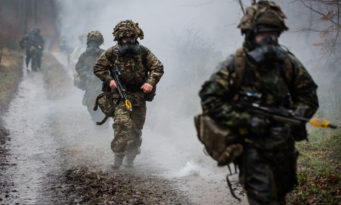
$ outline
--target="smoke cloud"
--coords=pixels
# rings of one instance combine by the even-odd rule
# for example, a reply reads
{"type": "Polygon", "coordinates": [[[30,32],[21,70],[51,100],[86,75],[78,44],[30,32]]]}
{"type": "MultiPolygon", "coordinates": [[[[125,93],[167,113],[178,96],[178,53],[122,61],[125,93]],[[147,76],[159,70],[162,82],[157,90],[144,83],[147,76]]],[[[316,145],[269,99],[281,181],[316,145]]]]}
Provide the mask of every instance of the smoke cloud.
{"type": "MultiPolygon", "coordinates": [[[[113,27],[122,20],[130,19],[139,23],[145,35],[145,39],[139,42],[148,48],[164,63],[165,73],[157,88],[157,95],[154,101],[148,104],[147,119],[144,129],[141,159],[152,163],[177,176],[176,170],[181,170],[183,175],[183,167],[190,162],[191,167],[198,167],[192,163],[198,163],[202,173],[208,177],[210,170],[216,169],[213,161],[202,152],[202,146],[197,139],[193,123],[193,116],[201,112],[200,101],[197,94],[202,84],[215,70],[216,65],[242,45],[243,38],[236,27],[242,15],[238,1],[230,0],[189,0],[185,1],[177,0],[169,1],[147,0],[142,1],[136,0],[119,1],[105,0],[94,1],[90,0],[75,1],[59,0],[60,12],[60,33],[70,47],[75,47],[78,36],[86,34],[93,30],[98,30],[103,34],[105,41],[103,48],[107,49],[114,45],[112,33],[113,27]]],[[[318,71],[311,69],[322,64],[316,58],[320,51],[312,46],[313,42],[318,41],[320,36],[304,32],[295,32],[311,20],[310,12],[294,4],[282,0],[278,2],[288,16],[287,23],[291,30],[281,36],[280,42],[288,47],[303,63],[312,74],[314,78],[321,82],[318,71]]],[[[102,149],[109,149],[109,144],[102,149]]]]}

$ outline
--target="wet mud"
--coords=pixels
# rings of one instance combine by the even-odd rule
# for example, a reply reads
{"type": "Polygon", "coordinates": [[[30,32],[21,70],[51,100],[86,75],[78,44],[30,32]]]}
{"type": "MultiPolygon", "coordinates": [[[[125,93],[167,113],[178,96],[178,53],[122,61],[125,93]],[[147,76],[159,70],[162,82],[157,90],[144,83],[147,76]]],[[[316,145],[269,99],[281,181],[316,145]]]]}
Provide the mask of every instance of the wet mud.
{"type": "Polygon", "coordinates": [[[16,192],[17,191],[13,189],[12,190],[13,186],[9,181],[3,180],[6,176],[5,177],[4,172],[8,167],[13,166],[14,166],[14,164],[10,164],[7,158],[8,156],[8,150],[6,146],[7,141],[11,140],[8,137],[8,131],[4,129],[0,121],[0,188],[1,186],[0,193],[0,205],[5,199],[10,197],[10,195],[14,192],[16,192]]]}

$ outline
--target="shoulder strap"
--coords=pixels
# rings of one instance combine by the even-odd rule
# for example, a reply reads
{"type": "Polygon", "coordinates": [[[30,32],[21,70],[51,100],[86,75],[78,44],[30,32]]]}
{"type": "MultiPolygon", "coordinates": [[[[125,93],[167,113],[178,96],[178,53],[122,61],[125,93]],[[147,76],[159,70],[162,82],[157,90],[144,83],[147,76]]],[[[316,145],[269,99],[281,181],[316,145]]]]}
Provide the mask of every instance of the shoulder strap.
{"type": "Polygon", "coordinates": [[[240,48],[235,52],[234,63],[234,72],[232,72],[232,76],[234,79],[234,89],[237,90],[239,89],[242,83],[244,77],[245,69],[245,61],[244,57],[245,55],[243,49],[244,48],[240,48]]]}
{"type": "Polygon", "coordinates": [[[293,68],[292,63],[289,56],[287,56],[284,61],[284,63],[282,67],[281,65],[282,75],[283,75],[287,85],[290,90],[292,79],[293,81],[293,68]]]}
{"type": "MultiPolygon", "coordinates": [[[[235,80],[234,87],[235,90],[238,90],[242,84],[245,73],[245,54],[242,48],[237,49],[237,50],[235,54],[234,65],[234,71],[231,72],[234,79],[235,80]]],[[[293,79],[293,66],[289,55],[285,58],[284,62],[284,66],[281,66],[281,71],[289,88],[293,79]]]]}
{"type": "Polygon", "coordinates": [[[116,54],[114,52],[115,48],[114,50],[114,47],[109,48],[111,49],[111,52],[105,52],[106,57],[110,62],[113,66],[114,65],[116,58],[116,54]]]}
{"type": "Polygon", "coordinates": [[[146,70],[148,70],[147,65],[147,49],[143,46],[140,45],[140,49],[141,49],[140,53],[142,61],[142,63],[146,70]]]}
{"type": "MultiPolygon", "coordinates": [[[[106,56],[109,61],[114,65],[115,61],[117,57],[117,53],[115,53],[115,47],[112,47],[111,50],[111,52],[106,52],[106,56]]],[[[147,68],[147,50],[144,46],[140,46],[141,50],[140,53],[142,61],[143,66],[146,68],[147,68]]]]}

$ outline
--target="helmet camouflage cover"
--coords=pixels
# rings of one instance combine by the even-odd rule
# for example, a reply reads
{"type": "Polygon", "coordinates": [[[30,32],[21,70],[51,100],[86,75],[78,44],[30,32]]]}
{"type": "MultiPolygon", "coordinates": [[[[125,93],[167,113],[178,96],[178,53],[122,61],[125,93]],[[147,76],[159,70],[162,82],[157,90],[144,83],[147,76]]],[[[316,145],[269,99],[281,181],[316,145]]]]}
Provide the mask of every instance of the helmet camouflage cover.
{"type": "Polygon", "coordinates": [[[139,26],[138,23],[136,23],[131,20],[126,20],[118,23],[113,30],[114,40],[114,41],[118,41],[122,38],[125,37],[129,37],[140,38],[141,40],[144,38],[144,34],[142,30],[139,26]]]}
{"type": "Polygon", "coordinates": [[[241,29],[242,33],[250,32],[251,31],[256,33],[258,28],[263,27],[269,27],[274,28],[280,32],[282,32],[288,30],[288,28],[285,23],[285,21],[284,21],[286,17],[284,13],[282,11],[279,5],[271,1],[264,0],[260,0],[260,1],[253,5],[247,8],[245,13],[237,27],[241,29]]]}
{"type": "Polygon", "coordinates": [[[87,42],[94,41],[98,43],[99,45],[103,44],[104,40],[103,35],[98,31],[92,31],[88,33],[87,36],[87,42]]]}

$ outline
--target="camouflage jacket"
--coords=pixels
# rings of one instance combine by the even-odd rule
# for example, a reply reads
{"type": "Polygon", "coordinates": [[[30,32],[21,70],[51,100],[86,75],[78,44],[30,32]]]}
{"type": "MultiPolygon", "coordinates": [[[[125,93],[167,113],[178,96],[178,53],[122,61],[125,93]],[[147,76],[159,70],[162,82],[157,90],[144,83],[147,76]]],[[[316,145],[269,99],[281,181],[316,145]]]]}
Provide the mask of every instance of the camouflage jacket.
{"type": "Polygon", "coordinates": [[[85,52],[82,53],[79,58],[77,63],[76,64],[75,69],[77,72],[81,80],[86,81],[99,81],[93,73],[93,67],[95,64],[98,58],[104,51],[103,49],[91,47],[88,47],[85,52]]]}
{"type": "Polygon", "coordinates": [[[233,128],[247,127],[250,117],[250,113],[240,111],[233,106],[237,101],[239,91],[254,91],[263,95],[261,105],[275,107],[284,107],[290,109],[305,108],[306,112],[305,117],[310,117],[314,114],[318,107],[318,101],[316,92],[317,86],[305,68],[293,54],[289,53],[287,57],[292,67],[291,77],[288,80],[283,73],[283,63],[274,62],[272,65],[258,67],[250,62],[246,57],[244,57],[245,65],[244,75],[239,87],[236,89],[235,70],[235,56],[230,56],[218,66],[218,71],[212,75],[210,79],[204,83],[199,94],[200,95],[203,113],[210,115],[214,118],[216,117],[211,115],[215,111],[220,113],[219,122],[224,125],[233,128]]]}
{"type": "Polygon", "coordinates": [[[162,63],[158,60],[156,56],[147,48],[141,45],[140,46],[140,54],[134,55],[120,56],[118,50],[119,46],[118,44],[113,47],[109,48],[105,53],[103,53],[97,61],[94,67],[94,72],[96,76],[106,83],[109,84],[113,79],[109,72],[110,65],[114,70],[117,65],[121,70],[121,74],[120,79],[122,84],[126,87],[128,92],[143,92],[140,88],[144,83],[148,83],[154,87],[158,83],[164,72],[162,63]]]}

